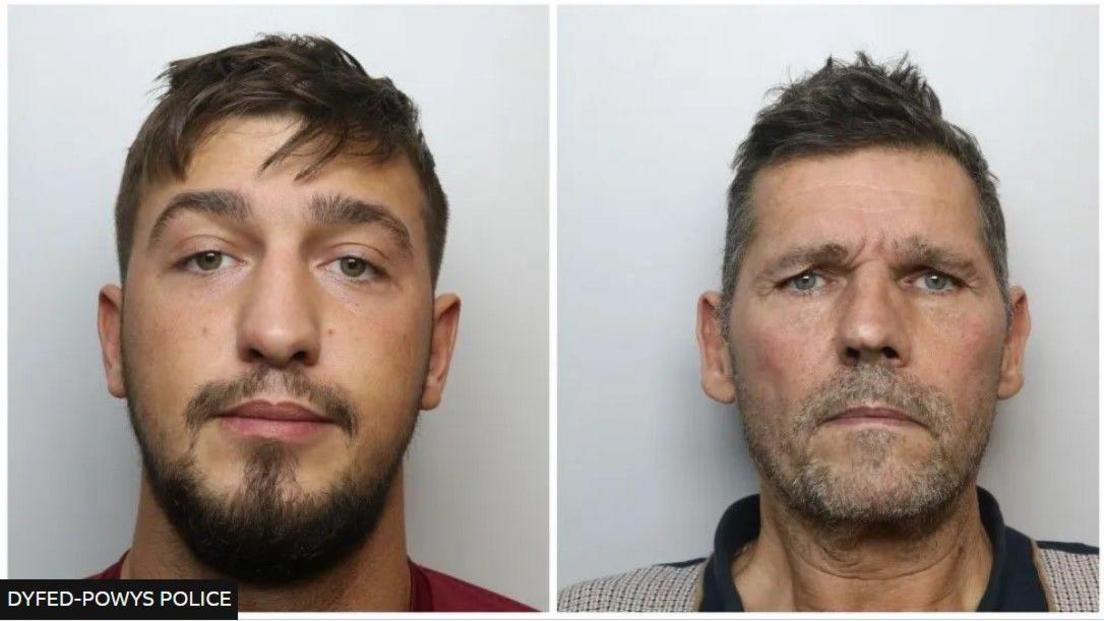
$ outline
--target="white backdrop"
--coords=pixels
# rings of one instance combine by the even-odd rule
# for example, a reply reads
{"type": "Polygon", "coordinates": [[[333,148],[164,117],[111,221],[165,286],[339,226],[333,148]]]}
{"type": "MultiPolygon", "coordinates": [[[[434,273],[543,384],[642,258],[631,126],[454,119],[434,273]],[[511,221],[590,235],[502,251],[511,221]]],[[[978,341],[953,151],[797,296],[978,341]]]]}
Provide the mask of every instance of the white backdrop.
{"type": "Polygon", "coordinates": [[[82,577],[112,564],[129,545],[136,503],[140,462],[122,404],[106,392],[95,325],[97,291],[102,284],[118,281],[111,216],[126,149],[154,102],[153,80],[169,61],[253,40],[258,33],[282,32],[327,35],[354,55],[371,75],[387,75],[421,107],[424,128],[453,210],[439,291],[457,291],[463,299],[459,341],[442,407],[423,416],[409,455],[406,476],[409,551],[414,560],[496,590],[539,608],[547,608],[548,578],[548,27],[545,7],[180,7],[10,7],[9,12],[10,129],[9,432],[9,577],[82,577]]]}
{"type": "Polygon", "coordinates": [[[660,562],[679,561],[710,554],[715,526],[727,504],[758,489],[734,410],[712,403],[700,389],[694,328],[697,295],[719,287],[729,163],[771,87],[821,67],[829,54],[851,59],[862,48],[881,61],[910,52],[942,100],[947,118],[975,133],[996,175],[1008,225],[1011,276],[1028,291],[1034,325],[1027,352],[1027,383],[1020,395],[1001,406],[980,482],[999,498],[1007,523],[1037,538],[1098,543],[1098,53],[1096,8],[980,7],[561,7],[559,11],[559,77],[558,585],[660,562]]]}

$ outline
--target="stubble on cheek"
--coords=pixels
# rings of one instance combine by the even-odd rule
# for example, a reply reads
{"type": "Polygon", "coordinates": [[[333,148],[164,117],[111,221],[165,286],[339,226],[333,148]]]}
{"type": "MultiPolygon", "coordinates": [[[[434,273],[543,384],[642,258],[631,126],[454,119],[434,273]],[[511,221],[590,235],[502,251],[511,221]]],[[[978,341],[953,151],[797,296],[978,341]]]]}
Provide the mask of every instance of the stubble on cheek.
{"type": "Polygon", "coordinates": [[[802,443],[799,427],[800,422],[786,417],[793,407],[787,402],[788,378],[793,376],[795,370],[791,365],[801,363],[789,355],[789,340],[775,331],[735,331],[734,338],[729,345],[729,352],[737,396],[737,404],[750,454],[761,474],[768,479],[779,477],[792,478],[793,470],[787,467],[789,460],[768,457],[772,455],[792,455],[801,449],[797,445],[802,443]]]}
{"type": "Polygon", "coordinates": [[[946,387],[949,396],[959,407],[948,423],[948,441],[958,443],[960,450],[976,450],[963,446],[981,431],[987,436],[995,415],[996,395],[1004,346],[1005,328],[1003,318],[997,321],[980,313],[949,309],[929,317],[926,358],[939,363],[928,363],[927,376],[933,378],[933,383],[946,387]]]}
{"type": "MultiPolygon", "coordinates": [[[[409,317],[394,322],[379,316],[365,317],[358,324],[351,326],[332,326],[326,331],[330,354],[336,354],[342,365],[341,376],[362,415],[357,435],[349,438],[349,465],[353,470],[374,471],[381,467],[381,460],[387,458],[388,447],[402,442],[402,437],[410,434],[417,418],[426,369],[428,346],[421,343],[422,335],[417,333],[409,317]]],[[[308,472],[303,474],[303,483],[309,487],[318,473],[308,472]]]]}

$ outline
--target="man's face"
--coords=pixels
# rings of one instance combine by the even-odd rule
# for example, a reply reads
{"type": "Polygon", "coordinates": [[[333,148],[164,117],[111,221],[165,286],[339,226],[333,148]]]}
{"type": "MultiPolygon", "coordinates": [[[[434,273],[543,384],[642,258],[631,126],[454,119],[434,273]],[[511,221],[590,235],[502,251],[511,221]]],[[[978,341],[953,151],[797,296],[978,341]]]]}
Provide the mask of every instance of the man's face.
{"type": "MultiPolygon", "coordinates": [[[[109,385],[116,396],[126,396],[151,483],[168,515],[201,512],[199,531],[184,535],[186,540],[232,537],[262,549],[244,562],[218,557],[217,543],[189,541],[201,559],[233,574],[313,546],[302,566],[239,576],[261,580],[291,578],[348,551],[374,527],[420,409],[437,405],[451,353],[459,302],[445,295],[434,304],[422,209],[424,198],[415,172],[402,156],[378,165],[343,155],[309,180],[294,180],[315,153],[309,148],[260,173],[264,161],[294,133],[297,121],[289,117],[233,119],[220,125],[197,149],[184,180],[163,183],[147,190],[136,218],[134,243],[123,297],[109,286],[101,296],[101,326],[107,362],[118,348],[122,357],[108,365],[109,385]],[[326,541],[342,530],[346,542],[326,541]]],[[[177,529],[192,529],[197,519],[176,516],[177,529]]]]}
{"type": "MultiPolygon", "coordinates": [[[[814,518],[884,524],[931,514],[954,499],[973,477],[986,444],[998,396],[1009,397],[1020,388],[1023,344],[1027,334],[1027,312],[1022,290],[1012,291],[1013,321],[1008,327],[1000,290],[981,237],[976,195],[968,175],[952,158],[934,152],[869,148],[842,155],[796,159],[760,172],[753,187],[756,231],[741,269],[730,316],[727,352],[706,353],[704,383],[712,397],[739,402],[751,453],[764,477],[789,505],[814,518]]],[[[718,340],[719,328],[705,323],[702,352],[718,340]]],[[[718,307],[707,294],[700,319],[718,307]]]]}

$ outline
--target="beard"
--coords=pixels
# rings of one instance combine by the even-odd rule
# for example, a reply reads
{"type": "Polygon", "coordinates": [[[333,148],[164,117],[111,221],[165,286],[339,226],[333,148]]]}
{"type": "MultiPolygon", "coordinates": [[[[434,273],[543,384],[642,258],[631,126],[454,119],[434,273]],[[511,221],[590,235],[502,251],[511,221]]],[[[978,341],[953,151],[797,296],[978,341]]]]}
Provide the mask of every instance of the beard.
{"type": "Polygon", "coordinates": [[[286,394],[307,399],[351,437],[355,436],[360,416],[339,388],[316,384],[300,373],[282,373],[263,367],[232,381],[201,385],[185,410],[185,420],[191,439],[184,457],[170,459],[145,427],[153,413],[145,411],[127,369],[124,346],[124,370],[126,385],[132,389],[127,401],[129,417],[140,448],[145,477],[159,506],[192,553],[207,567],[240,581],[264,587],[284,585],[313,578],[337,565],[365,543],[376,528],[416,424],[418,409],[413,409],[396,441],[385,449],[373,468],[355,461],[326,490],[309,494],[288,492],[296,488],[296,453],[281,443],[269,440],[250,441],[238,492],[222,497],[209,491],[194,459],[199,427],[225,409],[272,386],[282,386],[286,394]]]}
{"type": "Polygon", "coordinates": [[[917,383],[883,365],[863,365],[841,370],[813,390],[798,406],[795,414],[769,411],[757,394],[736,375],[737,398],[749,451],[761,475],[793,513],[823,527],[873,528],[922,532],[934,527],[975,478],[986,447],[995,409],[995,398],[983,398],[984,385],[969,407],[970,418],[956,417],[951,401],[936,388],[917,383]],[[888,405],[907,414],[930,434],[931,447],[917,455],[915,448],[906,446],[907,436],[918,432],[871,427],[840,432],[844,459],[833,460],[815,452],[814,437],[825,430],[820,425],[850,407],[871,402],[888,405]]]}

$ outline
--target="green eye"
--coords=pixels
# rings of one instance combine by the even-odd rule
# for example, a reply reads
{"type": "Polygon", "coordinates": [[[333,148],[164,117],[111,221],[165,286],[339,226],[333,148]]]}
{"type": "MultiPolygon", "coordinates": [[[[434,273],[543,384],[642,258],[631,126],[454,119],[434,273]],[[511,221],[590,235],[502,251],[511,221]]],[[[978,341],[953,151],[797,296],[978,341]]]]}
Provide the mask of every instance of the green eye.
{"type": "Polygon", "coordinates": [[[355,257],[343,257],[340,261],[341,270],[344,275],[350,277],[355,278],[359,277],[365,273],[369,267],[367,262],[362,259],[355,257]]]}
{"type": "Polygon", "coordinates": [[[328,264],[326,268],[329,271],[349,279],[364,282],[375,280],[383,274],[368,261],[362,258],[355,256],[345,256],[328,264]]]}
{"type": "Polygon", "coordinates": [[[216,270],[222,266],[224,256],[221,252],[213,251],[206,251],[193,256],[193,260],[197,268],[203,271],[212,271],[216,270]]]}
{"type": "Polygon", "coordinates": [[[198,252],[189,256],[176,266],[187,272],[203,276],[214,275],[232,268],[241,262],[224,252],[213,250],[198,252]]]}

